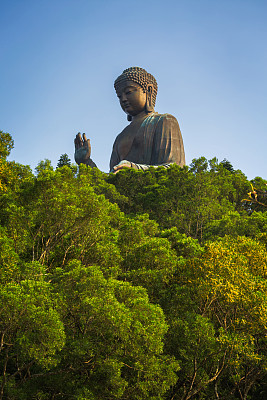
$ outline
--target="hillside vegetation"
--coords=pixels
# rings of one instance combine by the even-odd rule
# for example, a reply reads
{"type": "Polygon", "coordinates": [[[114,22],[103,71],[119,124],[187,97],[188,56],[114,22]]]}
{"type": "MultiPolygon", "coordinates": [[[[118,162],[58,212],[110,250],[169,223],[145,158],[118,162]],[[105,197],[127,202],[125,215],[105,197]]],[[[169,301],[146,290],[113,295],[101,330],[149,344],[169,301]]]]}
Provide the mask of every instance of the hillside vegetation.
{"type": "Polygon", "coordinates": [[[250,182],[241,171],[234,170],[229,162],[201,158],[193,161],[190,167],[151,168],[146,172],[127,170],[108,175],[96,169],[59,164],[55,171],[47,159],[38,164],[34,175],[29,167],[6,160],[14,144],[10,135],[0,132],[0,389],[0,399],[15,400],[56,400],[60,399],[93,400],[205,400],[263,400],[267,398],[267,206],[266,181],[258,177],[250,182]]]}

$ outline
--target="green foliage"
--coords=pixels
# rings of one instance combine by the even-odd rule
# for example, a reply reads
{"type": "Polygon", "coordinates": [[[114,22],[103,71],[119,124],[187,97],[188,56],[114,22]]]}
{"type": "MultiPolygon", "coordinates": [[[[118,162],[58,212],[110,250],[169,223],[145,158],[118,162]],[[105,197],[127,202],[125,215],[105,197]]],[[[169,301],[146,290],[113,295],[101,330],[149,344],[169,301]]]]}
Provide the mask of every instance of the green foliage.
{"type": "Polygon", "coordinates": [[[228,160],[224,159],[220,164],[226,169],[231,172],[234,172],[234,169],[232,165],[228,160]]]}
{"type": "Polygon", "coordinates": [[[70,167],[71,165],[71,161],[67,154],[65,153],[61,155],[59,159],[57,164],[57,168],[64,167],[62,166],[66,166],[70,167]]]}
{"type": "Polygon", "coordinates": [[[168,301],[164,308],[170,328],[168,333],[167,348],[180,362],[181,369],[178,375],[178,380],[172,394],[176,399],[194,398],[198,394],[202,393],[203,398],[209,398],[209,390],[213,387],[219,398],[226,394],[226,398],[239,398],[238,392],[246,399],[246,393],[252,390],[252,386],[266,378],[266,336],[267,304],[267,283],[266,279],[267,257],[265,247],[252,239],[241,237],[234,238],[225,236],[222,240],[207,243],[204,247],[201,255],[191,258],[185,263],[180,264],[179,272],[169,289],[168,301]],[[227,386],[229,391],[224,392],[227,386]]]}
{"type": "Polygon", "coordinates": [[[247,198],[242,199],[245,203],[247,210],[251,212],[255,211],[266,211],[267,205],[267,181],[259,177],[256,177],[255,179],[251,181],[251,191],[247,193],[247,198]]]}
{"type": "Polygon", "coordinates": [[[2,159],[6,159],[6,158],[10,153],[12,149],[14,146],[14,142],[10,134],[8,133],[4,133],[4,132],[0,130],[0,158],[2,159]]]}
{"type": "Polygon", "coordinates": [[[245,236],[255,238],[259,240],[266,240],[267,224],[267,212],[254,212],[250,215],[244,212],[240,213],[234,211],[226,214],[220,219],[210,222],[207,226],[205,234],[205,238],[211,240],[217,236],[221,236],[222,237],[226,235],[237,236],[245,236]]]}
{"type": "Polygon", "coordinates": [[[131,214],[148,213],[150,218],[158,222],[162,229],[177,227],[180,233],[184,233],[188,236],[202,240],[207,226],[213,220],[217,220],[227,213],[236,210],[240,212],[245,208],[242,200],[249,189],[250,185],[245,176],[239,171],[230,172],[214,159],[209,162],[203,157],[198,160],[193,160],[190,168],[173,165],[168,170],[161,168],[155,169],[151,168],[145,173],[133,170],[125,171],[115,175],[111,174],[108,178],[108,182],[115,185],[118,191],[122,194],[127,193],[128,203],[121,204],[122,211],[131,214]]]}
{"type": "Polygon", "coordinates": [[[233,170],[227,159],[220,163],[215,158],[209,161],[203,157],[193,161],[190,167],[151,168],[145,172],[124,170],[115,175],[107,175],[95,168],[61,166],[54,170],[49,160],[40,161],[34,177],[29,167],[5,160],[13,139],[2,135],[3,149],[7,149],[0,161],[0,299],[1,303],[0,326],[0,399],[42,400],[59,399],[93,400],[114,399],[128,400],[251,399],[263,400],[267,394],[266,383],[267,358],[266,335],[267,307],[267,218],[266,209],[254,201],[241,201],[256,187],[261,204],[265,204],[266,181],[258,177],[250,183],[240,171],[233,170]]]}
{"type": "Polygon", "coordinates": [[[167,329],[162,310],[158,306],[150,304],[146,291],[142,288],[111,278],[105,279],[99,268],[94,266],[86,267],[77,261],[72,261],[68,266],[69,272],[63,272],[59,280],[59,291],[62,296],[62,312],[68,340],[64,350],[64,364],[72,363],[72,375],[76,373],[75,378],[78,386],[90,376],[90,380],[87,384],[95,399],[101,399],[106,397],[132,399],[150,399],[155,394],[163,393],[175,380],[174,370],[177,368],[176,363],[169,358],[161,355],[163,347],[162,339],[167,329]]]}
{"type": "Polygon", "coordinates": [[[47,159],[40,161],[36,168],[35,167],[35,172],[38,174],[42,173],[44,171],[48,170],[53,171],[53,166],[51,165],[51,161],[47,159]]]}

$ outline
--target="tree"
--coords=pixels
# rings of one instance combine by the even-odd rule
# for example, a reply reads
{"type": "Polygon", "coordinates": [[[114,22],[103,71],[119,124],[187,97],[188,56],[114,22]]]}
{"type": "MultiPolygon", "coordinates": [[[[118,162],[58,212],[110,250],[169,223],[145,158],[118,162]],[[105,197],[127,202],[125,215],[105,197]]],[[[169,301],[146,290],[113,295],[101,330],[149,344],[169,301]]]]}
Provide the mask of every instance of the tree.
{"type": "Polygon", "coordinates": [[[62,354],[62,365],[68,368],[65,377],[61,376],[62,381],[73,379],[72,396],[77,390],[86,389],[92,394],[94,399],[110,398],[115,399],[162,399],[165,392],[176,380],[175,372],[179,367],[173,358],[163,355],[163,338],[167,330],[167,326],[161,307],[150,303],[145,289],[111,278],[105,279],[99,268],[94,266],[87,267],[74,260],[68,265],[67,272],[62,271],[57,280],[62,301],[61,309],[67,336],[67,342],[62,354]]]}
{"type": "Polygon", "coordinates": [[[4,133],[4,132],[0,130],[0,158],[5,159],[9,155],[11,151],[14,146],[14,142],[10,134],[8,133],[4,133]]]}
{"type": "Polygon", "coordinates": [[[36,167],[35,170],[36,173],[39,174],[46,170],[53,171],[53,167],[50,160],[48,159],[44,159],[46,160],[41,160],[36,167]]]}
{"type": "Polygon", "coordinates": [[[57,168],[59,168],[65,166],[65,165],[70,167],[71,165],[71,161],[67,154],[65,153],[61,155],[59,159],[57,164],[57,168]]]}
{"type": "Polygon", "coordinates": [[[127,195],[129,202],[122,204],[122,210],[127,213],[148,213],[151,219],[157,221],[162,229],[166,229],[176,226],[181,233],[203,240],[206,227],[212,220],[220,219],[224,214],[235,210],[240,211],[245,209],[242,201],[250,186],[249,182],[241,171],[236,171],[232,173],[220,165],[215,159],[208,161],[203,157],[192,162],[190,168],[173,165],[167,169],[161,168],[155,169],[151,168],[143,173],[139,171],[127,170],[115,175],[111,175],[107,178],[108,182],[114,184],[121,194],[127,195]]]}
{"type": "Polygon", "coordinates": [[[220,162],[220,166],[221,165],[226,169],[231,172],[234,172],[234,169],[231,163],[226,159],[224,159],[224,160],[220,162]]]}
{"type": "MultiPolygon", "coordinates": [[[[159,305],[152,304],[145,289],[119,279],[122,269],[122,261],[136,233],[132,227],[132,219],[125,218],[116,204],[112,204],[102,195],[94,193],[103,189],[109,193],[102,179],[93,170],[81,167],[77,176],[68,168],[59,168],[54,171],[49,167],[41,169],[38,175],[14,189],[12,202],[4,203],[2,248],[5,253],[1,261],[5,269],[2,275],[3,292],[2,299],[6,304],[5,313],[0,316],[2,335],[7,331],[8,318],[15,323],[9,329],[8,343],[13,346],[9,348],[9,358],[5,362],[4,351],[0,356],[0,368],[3,384],[3,396],[28,399],[45,396],[56,396],[63,392],[65,396],[86,396],[99,400],[108,396],[114,399],[163,399],[164,394],[175,382],[178,365],[172,356],[163,354],[164,336],[167,330],[164,314],[159,305]],[[39,297],[39,286],[55,313],[55,322],[51,321],[49,309],[38,312],[36,301],[39,297]],[[62,333],[61,341],[54,336],[57,322],[62,333]],[[51,325],[51,334],[45,334],[46,325],[43,318],[51,325]],[[36,319],[32,322],[32,316],[24,311],[24,304],[29,313],[36,311],[36,319]],[[11,293],[4,291],[7,285],[16,287],[11,293]],[[19,324],[23,324],[22,339],[18,332],[19,324]],[[35,333],[36,345],[28,339],[35,333]],[[43,358],[51,360],[50,364],[41,362],[43,358]],[[21,360],[16,365],[12,360],[21,360]],[[30,290],[27,282],[32,285],[30,290]]],[[[138,218],[133,227],[139,227],[145,241],[150,241],[156,229],[155,224],[144,218],[138,218]]],[[[158,257],[155,246],[151,249],[152,257],[158,257]]],[[[169,245],[164,238],[164,246],[169,245]]],[[[9,347],[4,342],[4,349],[9,347]]]]}
{"type": "Polygon", "coordinates": [[[168,300],[167,320],[170,325],[167,343],[168,350],[173,353],[180,362],[179,378],[173,392],[173,399],[183,400],[193,398],[198,393],[202,393],[203,398],[249,399],[249,393],[254,391],[258,384],[266,379],[267,354],[266,349],[267,289],[267,254],[264,246],[251,239],[243,237],[232,238],[227,236],[219,240],[206,244],[203,253],[197,257],[189,259],[186,263],[181,264],[177,274],[175,290],[169,289],[171,295],[168,300]]]}
{"type": "Polygon", "coordinates": [[[243,202],[245,202],[246,207],[250,213],[254,211],[254,210],[259,211],[265,211],[267,206],[267,181],[259,177],[256,177],[255,179],[251,181],[251,191],[247,193],[247,198],[243,198],[243,202]]]}

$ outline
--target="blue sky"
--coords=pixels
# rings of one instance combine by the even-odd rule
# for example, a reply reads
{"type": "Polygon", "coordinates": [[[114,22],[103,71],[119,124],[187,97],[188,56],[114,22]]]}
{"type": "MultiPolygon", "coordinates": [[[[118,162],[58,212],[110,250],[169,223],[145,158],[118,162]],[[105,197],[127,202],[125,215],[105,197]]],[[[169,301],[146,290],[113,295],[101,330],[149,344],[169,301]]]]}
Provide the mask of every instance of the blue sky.
{"type": "Polygon", "coordinates": [[[267,178],[266,146],[267,120],[267,2],[263,0],[183,0],[147,1],[97,0],[0,0],[0,129],[11,134],[16,144],[9,159],[29,165],[34,169],[41,160],[49,158],[55,167],[61,154],[67,153],[74,163],[73,138],[78,131],[85,132],[91,140],[93,159],[101,170],[108,172],[110,155],[115,137],[127,124],[126,116],[120,108],[113,86],[114,79],[128,66],[141,66],[157,78],[159,89],[155,111],[173,114],[179,121],[184,141],[187,165],[197,157],[228,159],[236,169],[241,169],[250,180],[256,176],[267,178]]]}

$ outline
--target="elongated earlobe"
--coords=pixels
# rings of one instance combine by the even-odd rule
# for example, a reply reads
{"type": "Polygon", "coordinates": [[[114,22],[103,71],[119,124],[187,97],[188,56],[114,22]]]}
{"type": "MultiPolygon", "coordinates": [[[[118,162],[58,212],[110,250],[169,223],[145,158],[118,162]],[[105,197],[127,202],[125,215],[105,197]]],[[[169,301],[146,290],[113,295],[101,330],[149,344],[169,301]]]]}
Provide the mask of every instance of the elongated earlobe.
{"type": "Polygon", "coordinates": [[[127,119],[128,121],[132,121],[132,116],[128,114],[127,117],[127,119]]]}
{"type": "Polygon", "coordinates": [[[148,85],[147,90],[146,107],[146,112],[149,113],[153,112],[154,110],[152,99],[153,87],[152,85],[148,85]]]}

